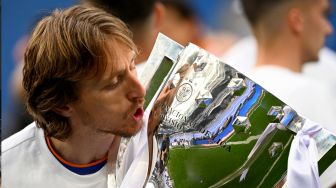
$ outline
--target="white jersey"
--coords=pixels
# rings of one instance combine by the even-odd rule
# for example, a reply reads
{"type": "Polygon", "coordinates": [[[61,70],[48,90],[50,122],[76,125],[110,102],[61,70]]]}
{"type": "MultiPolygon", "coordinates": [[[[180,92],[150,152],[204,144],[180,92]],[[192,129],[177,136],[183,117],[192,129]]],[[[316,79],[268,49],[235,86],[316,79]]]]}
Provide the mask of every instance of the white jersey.
{"type": "Polygon", "coordinates": [[[256,61],[256,53],[257,55],[256,46],[256,41],[254,37],[247,37],[242,39],[237,42],[230,48],[226,51],[220,59],[224,62],[241,72],[245,74],[249,72],[255,65],[256,61]]]}
{"type": "Polygon", "coordinates": [[[93,174],[85,175],[79,175],[69,170],[65,167],[57,160],[49,149],[46,142],[43,130],[37,127],[35,122],[27,126],[26,128],[10,137],[2,142],[2,187],[5,188],[90,188],[112,188],[116,187],[125,188],[130,187],[135,188],[143,186],[146,178],[148,165],[148,158],[147,121],[148,116],[146,116],[144,125],[140,132],[129,140],[127,147],[121,144],[119,151],[123,151],[118,155],[117,164],[111,172],[110,166],[106,165],[101,169],[93,174]]]}
{"type": "Polygon", "coordinates": [[[307,75],[309,77],[316,79],[329,85],[331,89],[334,93],[336,96],[336,53],[330,49],[326,48],[322,48],[322,49],[319,54],[320,59],[318,63],[314,62],[315,63],[307,63],[304,65],[303,74],[307,75]]]}
{"type": "MultiPolygon", "coordinates": [[[[149,114],[151,108],[154,103],[150,103],[148,106],[144,116],[144,125],[141,131],[136,135],[130,139],[123,138],[120,145],[118,155],[117,162],[116,167],[117,165],[116,182],[116,186],[122,188],[141,188],[145,185],[145,181],[147,177],[148,169],[149,154],[148,141],[147,130],[149,114]]],[[[154,154],[152,159],[151,172],[153,171],[156,158],[155,152],[157,151],[157,144],[154,136],[153,141],[153,152],[154,154]]],[[[110,186],[109,184],[109,188],[113,188],[110,186]]]]}
{"type": "Polygon", "coordinates": [[[107,187],[107,173],[106,166],[101,169],[96,173],[88,175],[79,175],[70,171],[61,164],[53,155],[50,151],[46,143],[43,130],[41,128],[37,128],[35,123],[32,123],[24,129],[10,137],[2,142],[2,187],[5,188],[72,188],[84,188],[107,187]]]}

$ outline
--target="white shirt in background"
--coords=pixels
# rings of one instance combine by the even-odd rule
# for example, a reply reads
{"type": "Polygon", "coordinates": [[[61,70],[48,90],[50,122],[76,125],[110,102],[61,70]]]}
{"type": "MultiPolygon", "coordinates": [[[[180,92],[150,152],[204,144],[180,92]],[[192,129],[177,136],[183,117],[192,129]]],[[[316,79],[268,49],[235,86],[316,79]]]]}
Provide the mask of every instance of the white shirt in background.
{"type": "Polygon", "coordinates": [[[303,75],[278,66],[268,65],[270,66],[263,66],[252,69],[248,75],[249,77],[268,91],[290,106],[300,114],[318,123],[325,128],[335,133],[336,133],[336,115],[335,96],[332,96],[329,88],[325,85],[303,75]]]}

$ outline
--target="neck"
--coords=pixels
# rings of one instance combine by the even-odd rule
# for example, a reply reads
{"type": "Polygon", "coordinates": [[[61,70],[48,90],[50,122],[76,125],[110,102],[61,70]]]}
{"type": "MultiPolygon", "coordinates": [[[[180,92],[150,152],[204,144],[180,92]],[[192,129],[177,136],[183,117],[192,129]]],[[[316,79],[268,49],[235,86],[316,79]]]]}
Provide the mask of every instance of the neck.
{"type": "Polygon", "coordinates": [[[294,39],[279,36],[278,38],[271,40],[257,39],[257,60],[256,67],[268,65],[273,65],[283,67],[295,72],[302,72],[303,65],[303,61],[300,56],[299,46],[294,39]]]}
{"type": "Polygon", "coordinates": [[[59,155],[64,159],[69,162],[76,164],[87,164],[98,160],[104,158],[108,154],[109,150],[115,150],[111,152],[115,155],[113,158],[116,158],[119,145],[120,141],[120,137],[110,134],[95,134],[95,136],[91,136],[90,134],[86,134],[84,137],[79,134],[70,135],[72,136],[64,141],[61,141],[51,137],[51,141],[54,146],[54,148],[59,155]]]}
{"type": "Polygon", "coordinates": [[[158,30],[156,26],[155,25],[155,16],[153,12],[146,20],[140,23],[136,23],[132,24],[132,31],[134,34],[134,39],[135,43],[138,47],[139,51],[139,53],[136,59],[136,64],[138,64],[146,61],[148,58],[151,52],[155,42],[158,34],[158,30]]]}

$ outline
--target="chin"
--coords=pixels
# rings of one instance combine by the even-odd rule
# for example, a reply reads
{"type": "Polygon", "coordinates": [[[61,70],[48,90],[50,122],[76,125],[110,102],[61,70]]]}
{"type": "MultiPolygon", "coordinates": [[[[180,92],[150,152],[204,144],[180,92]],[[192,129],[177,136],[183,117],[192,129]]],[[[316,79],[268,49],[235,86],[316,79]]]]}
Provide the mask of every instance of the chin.
{"type": "Polygon", "coordinates": [[[133,136],[137,134],[141,129],[142,125],[142,123],[140,124],[133,125],[118,129],[109,130],[103,129],[96,130],[105,134],[110,134],[117,135],[119,136],[128,138],[133,136]]]}
{"type": "Polygon", "coordinates": [[[318,53],[316,54],[311,54],[311,56],[307,57],[304,62],[307,63],[314,63],[318,61],[319,61],[319,54],[318,53]]]}
{"type": "Polygon", "coordinates": [[[119,135],[123,137],[129,138],[137,134],[140,130],[139,128],[138,130],[134,130],[122,132],[121,131],[119,135]]]}
{"type": "Polygon", "coordinates": [[[135,135],[139,132],[140,132],[142,125],[142,123],[138,124],[137,124],[131,127],[126,129],[119,132],[119,135],[123,137],[131,137],[135,135]]]}
{"type": "Polygon", "coordinates": [[[317,55],[311,58],[311,62],[315,62],[319,61],[319,56],[317,55]]]}

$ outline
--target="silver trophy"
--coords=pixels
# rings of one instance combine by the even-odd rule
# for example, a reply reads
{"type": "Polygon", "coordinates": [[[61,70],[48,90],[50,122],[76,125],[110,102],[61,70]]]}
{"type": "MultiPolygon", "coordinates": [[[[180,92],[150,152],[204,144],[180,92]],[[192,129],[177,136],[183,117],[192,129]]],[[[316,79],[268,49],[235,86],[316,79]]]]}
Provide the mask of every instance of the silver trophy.
{"type": "MultiPolygon", "coordinates": [[[[296,132],[304,125],[305,119],[299,115],[290,107],[244,75],[201,48],[191,44],[184,48],[165,36],[160,34],[148,62],[148,66],[141,78],[148,89],[147,94],[147,101],[152,101],[147,108],[158,115],[157,128],[155,135],[157,150],[153,151],[153,167],[145,187],[171,188],[176,187],[272,187],[278,185],[285,176],[287,167],[287,161],[290,145],[296,132]]],[[[335,160],[336,148],[336,136],[326,130],[322,130],[314,138],[318,145],[320,174],[335,160]]]]}

